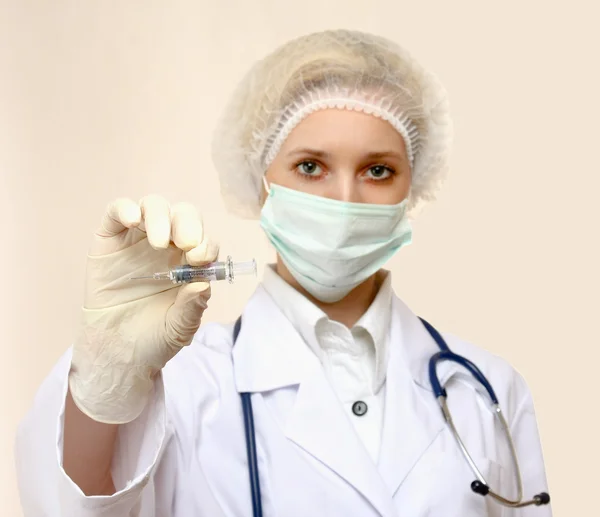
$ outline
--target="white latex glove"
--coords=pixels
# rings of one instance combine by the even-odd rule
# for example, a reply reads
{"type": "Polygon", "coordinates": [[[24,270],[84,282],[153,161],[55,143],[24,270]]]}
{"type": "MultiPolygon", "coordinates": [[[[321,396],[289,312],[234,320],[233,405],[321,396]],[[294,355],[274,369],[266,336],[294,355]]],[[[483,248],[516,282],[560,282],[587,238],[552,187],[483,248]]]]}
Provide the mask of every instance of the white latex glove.
{"type": "Polygon", "coordinates": [[[152,390],[154,377],[179,350],[190,343],[198,328],[210,294],[209,283],[196,282],[179,286],[167,281],[129,280],[133,276],[143,276],[184,263],[199,265],[217,260],[218,246],[205,237],[201,220],[192,204],[182,203],[170,207],[166,200],[157,196],[146,196],[139,204],[127,199],[119,199],[110,204],[95,235],[88,255],[85,293],[80,331],[74,342],[69,384],[73,399],[80,410],[96,421],[119,424],[134,420],[142,412],[152,390]]]}

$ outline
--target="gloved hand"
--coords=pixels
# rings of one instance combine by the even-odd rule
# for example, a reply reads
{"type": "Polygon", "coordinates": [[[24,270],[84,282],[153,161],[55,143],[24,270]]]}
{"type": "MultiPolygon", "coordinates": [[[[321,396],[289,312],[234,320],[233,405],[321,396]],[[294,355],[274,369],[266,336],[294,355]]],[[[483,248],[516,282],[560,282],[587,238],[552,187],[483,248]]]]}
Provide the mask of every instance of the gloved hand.
{"type": "Polygon", "coordinates": [[[199,265],[216,260],[219,247],[204,236],[202,222],[193,206],[183,203],[170,207],[166,200],[157,196],[147,196],[137,204],[127,199],[119,199],[110,204],[94,237],[87,259],[87,274],[81,326],[73,345],[72,366],[69,376],[69,386],[74,401],[80,410],[96,421],[119,424],[134,420],[141,414],[152,390],[154,377],[181,348],[189,344],[198,328],[210,294],[210,285],[201,281],[179,286],[167,281],[129,280],[134,276],[143,276],[184,263],[199,265]]]}

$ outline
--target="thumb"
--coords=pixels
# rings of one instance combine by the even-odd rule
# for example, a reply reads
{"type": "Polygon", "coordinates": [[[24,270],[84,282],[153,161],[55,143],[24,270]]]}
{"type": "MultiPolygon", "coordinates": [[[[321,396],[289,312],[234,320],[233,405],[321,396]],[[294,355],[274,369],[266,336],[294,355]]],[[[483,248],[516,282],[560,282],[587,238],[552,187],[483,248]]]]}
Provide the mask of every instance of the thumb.
{"type": "Polygon", "coordinates": [[[167,310],[165,325],[166,339],[172,345],[180,347],[189,345],[193,337],[200,325],[201,319],[211,295],[210,284],[205,282],[193,282],[180,287],[173,305],[167,310]]]}

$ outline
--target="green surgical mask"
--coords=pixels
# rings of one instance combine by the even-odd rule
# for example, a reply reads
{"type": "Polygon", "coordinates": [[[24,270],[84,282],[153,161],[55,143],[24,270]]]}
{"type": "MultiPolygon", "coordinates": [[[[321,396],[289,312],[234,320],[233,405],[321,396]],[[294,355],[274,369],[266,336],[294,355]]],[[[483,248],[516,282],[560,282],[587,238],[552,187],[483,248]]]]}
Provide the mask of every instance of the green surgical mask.
{"type": "Polygon", "coordinates": [[[346,202],[309,194],[271,184],[266,201],[262,209],[260,223],[288,270],[304,289],[317,299],[328,304],[339,301],[353,289],[377,272],[401,247],[410,243],[412,238],[412,228],[406,216],[407,199],[396,205],[384,205],[346,202]]]}

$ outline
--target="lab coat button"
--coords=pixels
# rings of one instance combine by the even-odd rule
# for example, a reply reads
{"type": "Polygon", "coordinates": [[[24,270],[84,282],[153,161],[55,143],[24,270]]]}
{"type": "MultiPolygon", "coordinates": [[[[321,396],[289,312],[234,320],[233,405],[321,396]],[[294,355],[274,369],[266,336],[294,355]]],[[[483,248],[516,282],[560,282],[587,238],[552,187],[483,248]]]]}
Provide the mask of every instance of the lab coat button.
{"type": "Polygon", "coordinates": [[[366,414],[368,410],[368,407],[366,403],[362,401],[358,401],[353,404],[352,409],[353,413],[357,416],[362,416],[366,414]]]}

